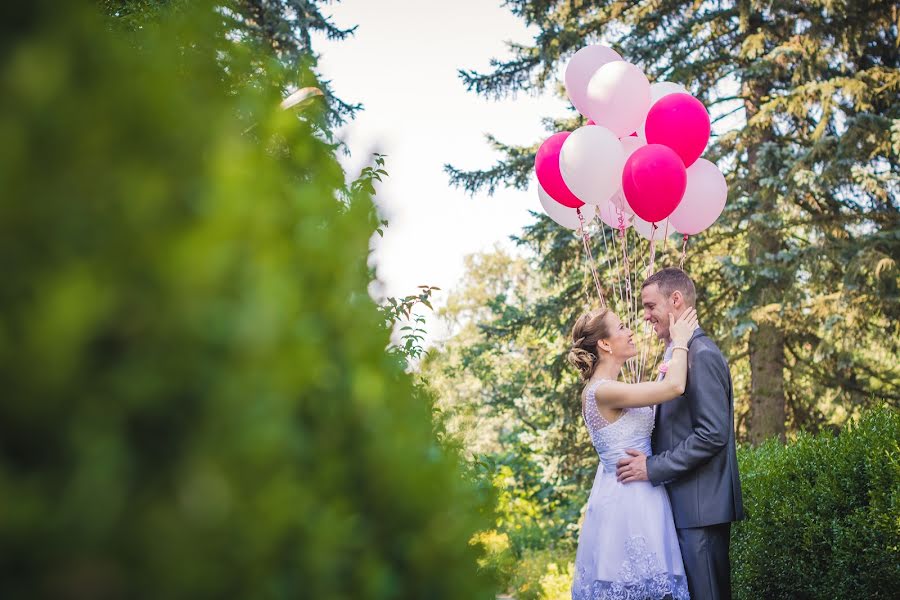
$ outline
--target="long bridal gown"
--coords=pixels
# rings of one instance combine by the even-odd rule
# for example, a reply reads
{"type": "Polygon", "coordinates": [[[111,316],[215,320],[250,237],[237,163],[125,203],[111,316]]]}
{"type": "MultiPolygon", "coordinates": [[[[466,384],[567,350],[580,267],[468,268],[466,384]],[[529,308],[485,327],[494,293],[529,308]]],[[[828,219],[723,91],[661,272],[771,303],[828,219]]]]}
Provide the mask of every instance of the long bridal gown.
{"type": "Polygon", "coordinates": [[[635,449],[651,456],[651,438],[655,413],[653,407],[625,409],[619,418],[610,424],[601,415],[594,396],[597,386],[609,381],[600,379],[585,390],[583,417],[601,462],[595,478],[579,538],[572,592],[572,600],[638,600],[689,599],[688,587],[668,496],[664,486],[654,486],[648,481],[618,483],[616,475],[616,462],[627,455],[625,449],[635,449]]]}

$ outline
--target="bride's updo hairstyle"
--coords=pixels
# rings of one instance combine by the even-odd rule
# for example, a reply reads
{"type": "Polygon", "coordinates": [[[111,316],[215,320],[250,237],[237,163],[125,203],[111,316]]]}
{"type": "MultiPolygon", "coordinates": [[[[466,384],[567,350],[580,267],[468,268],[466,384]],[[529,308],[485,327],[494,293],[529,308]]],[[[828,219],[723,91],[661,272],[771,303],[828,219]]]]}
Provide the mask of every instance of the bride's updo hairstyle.
{"type": "Polygon", "coordinates": [[[597,354],[597,345],[599,340],[609,337],[610,333],[605,318],[609,310],[605,308],[598,311],[588,312],[579,317],[574,326],[572,332],[573,344],[568,354],[568,362],[576,368],[580,373],[583,381],[589,381],[599,361],[597,354]]]}

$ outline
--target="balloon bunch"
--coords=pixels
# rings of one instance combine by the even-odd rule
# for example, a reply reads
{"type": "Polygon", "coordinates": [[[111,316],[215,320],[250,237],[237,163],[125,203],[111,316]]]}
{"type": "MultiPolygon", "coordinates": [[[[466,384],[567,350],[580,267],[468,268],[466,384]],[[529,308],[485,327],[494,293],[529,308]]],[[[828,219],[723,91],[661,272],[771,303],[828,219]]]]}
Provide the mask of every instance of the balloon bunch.
{"type": "MultiPolygon", "coordinates": [[[[565,72],[566,93],[577,111],[588,119],[587,124],[571,132],[556,132],[542,144],[534,157],[541,204],[551,219],[565,227],[581,232],[601,303],[605,303],[588,242],[585,225],[595,219],[616,230],[621,241],[621,254],[614,248],[612,254],[623,264],[614,271],[625,274],[612,287],[620,291],[620,300],[631,308],[631,316],[638,319],[631,275],[641,276],[640,269],[633,269],[625,240],[628,227],[650,242],[647,272],[653,269],[656,241],[664,240],[671,231],[683,234],[682,265],[688,236],[709,228],[724,210],[727,194],[726,180],[715,164],[701,157],[710,139],[711,123],[706,107],[682,86],[672,82],[650,83],[640,68],[623,60],[617,52],[603,45],[589,45],[572,55],[565,72]]],[[[635,380],[641,377],[635,369],[635,380]]]]}
{"type": "Polygon", "coordinates": [[[545,141],[536,154],[535,167],[542,204],[550,217],[562,225],[574,229],[580,225],[575,209],[580,209],[588,222],[597,214],[601,221],[614,228],[619,228],[617,212],[624,212],[626,225],[633,225],[647,239],[662,239],[657,230],[673,230],[691,236],[711,226],[724,209],[727,192],[724,176],[714,164],[700,157],[710,138],[710,118],[704,105],[679,84],[670,82],[650,83],[639,67],[624,61],[613,49],[600,45],[590,45],[573,54],[565,72],[566,91],[575,108],[589,120],[587,125],[573,131],[556,133],[545,141]]]}

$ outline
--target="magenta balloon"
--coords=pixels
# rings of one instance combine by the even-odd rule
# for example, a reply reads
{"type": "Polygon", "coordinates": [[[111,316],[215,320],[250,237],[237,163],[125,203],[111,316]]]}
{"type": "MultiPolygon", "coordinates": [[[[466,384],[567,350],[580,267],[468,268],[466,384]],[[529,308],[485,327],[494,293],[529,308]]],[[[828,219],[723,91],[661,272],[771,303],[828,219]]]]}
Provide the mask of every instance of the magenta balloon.
{"type": "Polygon", "coordinates": [[[672,149],[680,156],[685,167],[690,167],[702,154],[709,140],[711,128],[708,112],[700,101],[686,93],[674,93],[662,97],[652,105],[648,113],[645,126],[646,138],[649,144],[662,144],[672,149]]]}
{"type": "Polygon", "coordinates": [[[630,207],[637,216],[650,223],[660,222],[667,218],[676,208],[684,195],[687,182],[686,170],[680,158],[672,149],[660,144],[649,144],[636,150],[628,159],[623,170],[622,181],[624,195],[630,207]]]}
{"type": "Polygon", "coordinates": [[[535,170],[538,181],[543,189],[552,199],[569,208],[579,208],[585,204],[573,194],[566,185],[560,173],[559,158],[561,147],[571,132],[559,132],[547,139],[540,147],[535,156],[535,170]]]}

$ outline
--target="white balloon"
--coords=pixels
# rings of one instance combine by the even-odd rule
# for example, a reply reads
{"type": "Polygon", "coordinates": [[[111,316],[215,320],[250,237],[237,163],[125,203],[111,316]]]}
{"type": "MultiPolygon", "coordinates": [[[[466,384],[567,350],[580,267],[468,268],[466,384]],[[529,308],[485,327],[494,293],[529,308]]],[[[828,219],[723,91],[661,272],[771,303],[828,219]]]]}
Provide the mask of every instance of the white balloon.
{"type": "Polygon", "coordinates": [[[595,72],[588,83],[586,109],[588,116],[599,125],[609,128],[618,137],[623,137],[637,130],[644,121],[650,106],[650,83],[638,66],[622,61],[614,61],[604,65],[595,72]]]}
{"type": "MultiPolygon", "coordinates": [[[[538,183],[538,194],[540,202],[545,211],[551,219],[564,227],[575,230],[581,227],[581,221],[578,216],[577,209],[573,208],[567,207],[552,199],[538,183]]],[[[596,207],[590,204],[586,204],[580,208],[585,224],[592,221],[596,212],[596,207]]]]}
{"type": "MultiPolygon", "coordinates": [[[[689,93],[683,85],[672,82],[657,82],[650,85],[650,97],[651,95],[650,107],[663,97],[675,93],[689,93]]],[[[643,122],[642,122],[638,131],[639,136],[646,139],[645,125],[646,119],[646,114],[643,122]]]]}
{"type": "Polygon", "coordinates": [[[620,187],[625,160],[625,151],[617,136],[605,127],[594,125],[581,127],[568,136],[560,149],[560,172],[565,184],[576,197],[589,204],[600,204],[608,200],[620,187]]]}
{"type": "Polygon", "coordinates": [[[585,111],[587,87],[592,75],[602,66],[613,61],[622,61],[621,56],[611,48],[601,45],[589,45],[577,51],[572,57],[567,64],[564,76],[564,81],[567,94],[572,103],[581,114],[586,115],[585,111]]]}
{"type": "Polygon", "coordinates": [[[664,241],[666,236],[676,232],[667,219],[656,224],[657,229],[654,232],[652,224],[642,219],[635,214],[632,219],[632,223],[636,231],[647,240],[664,241]]]}

